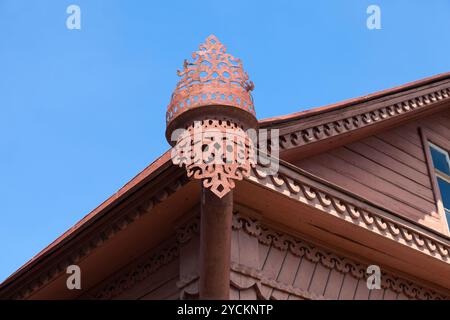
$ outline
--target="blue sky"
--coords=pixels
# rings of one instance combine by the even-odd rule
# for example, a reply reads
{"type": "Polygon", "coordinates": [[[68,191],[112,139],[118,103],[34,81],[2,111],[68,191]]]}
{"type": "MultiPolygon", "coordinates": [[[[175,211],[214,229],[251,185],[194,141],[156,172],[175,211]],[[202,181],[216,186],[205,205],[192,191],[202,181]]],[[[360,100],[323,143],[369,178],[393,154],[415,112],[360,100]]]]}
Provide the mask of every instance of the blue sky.
{"type": "Polygon", "coordinates": [[[416,1],[411,0],[283,1],[201,1],[61,0],[0,0],[0,282],[118,189],[168,148],[164,135],[165,125],[165,110],[177,80],[176,71],[209,34],[215,34],[227,47],[229,52],[242,59],[246,70],[255,84],[254,97],[258,119],[286,114],[363,95],[450,70],[449,50],[450,0],[416,1]],[[368,30],[366,26],[367,8],[371,3],[381,7],[381,30],[368,30]],[[81,30],[66,29],[67,8],[71,3],[81,7],[81,30]]]}

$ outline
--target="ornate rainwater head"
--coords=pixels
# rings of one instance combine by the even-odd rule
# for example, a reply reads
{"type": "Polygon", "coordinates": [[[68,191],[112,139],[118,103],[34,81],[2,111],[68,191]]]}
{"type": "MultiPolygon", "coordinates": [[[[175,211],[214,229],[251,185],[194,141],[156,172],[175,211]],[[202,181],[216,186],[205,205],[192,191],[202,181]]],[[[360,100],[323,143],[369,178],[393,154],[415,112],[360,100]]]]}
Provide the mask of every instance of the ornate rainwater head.
{"type": "Polygon", "coordinates": [[[197,51],[192,54],[193,62],[184,61],[183,71],[177,71],[181,78],[172,95],[166,116],[167,125],[166,137],[172,146],[172,159],[175,164],[186,167],[188,176],[202,180],[204,187],[208,188],[219,197],[223,197],[235,186],[234,181],[249,175],[251,166],[255,166],[254,144],[248,133],[257,128],[257,123],[251,92],[254,86],[243,69],[241,61],[226,52],[226,48],[215,36],[210,35],[197,51]]]}

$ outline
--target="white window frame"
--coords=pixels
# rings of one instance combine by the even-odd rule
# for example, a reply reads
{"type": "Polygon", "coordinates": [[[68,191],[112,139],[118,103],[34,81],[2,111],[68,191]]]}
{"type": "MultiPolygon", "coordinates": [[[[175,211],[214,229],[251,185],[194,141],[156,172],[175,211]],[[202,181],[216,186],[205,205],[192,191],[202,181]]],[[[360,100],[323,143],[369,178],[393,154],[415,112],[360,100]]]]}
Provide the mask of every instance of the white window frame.
{"type": "MultiPolygon", "coordinates": [[[[434,149],[441,153],[443,153],[447,161],[447,163],[450,169],[450,160],[449,151],[446,150],[440,147],[429,141],[429,145],[434,149]]],[[[450,177],[449,175],[445,173],[440,171],[439,169],[435,168],[436,174],[439,174],[437,175],[442,176],[442,179],[446,180],[448,183],[450,179],[450,177]]]]}
{"type": "MultiPolygon", "coordinates": [[[[430,141],[428,141],[429,146],[439,152],[444,154],[447,161],[447,163],[450,169],[450,152],[445,149],[442,148],[435,144],[430,141]]],[[[434,163],[433,165],[434,169],[436,177],[436,178],[440,178],[450,184],[450,175],[447,174],[434,167],[434,163]]],[[[442,200],[442,204],[444,208],[444,212],[447,212],[450,216],[450,208],[445,208],[445,207],[442,200]]],[[[450,231],[450,221],[447,221],[447,224],[450,231]]],[[[442,197],[442,192],[441,195],[442,197]]]]}

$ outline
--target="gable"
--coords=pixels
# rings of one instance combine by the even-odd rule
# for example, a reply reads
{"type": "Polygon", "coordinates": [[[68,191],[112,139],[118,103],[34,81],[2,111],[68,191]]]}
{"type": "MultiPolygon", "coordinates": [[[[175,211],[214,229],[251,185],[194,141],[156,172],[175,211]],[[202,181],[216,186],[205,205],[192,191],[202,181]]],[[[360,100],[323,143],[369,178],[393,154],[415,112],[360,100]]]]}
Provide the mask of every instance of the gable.
{"type": "Polygon", "coordinates": [[[450,110],[448,109],[434,115],[412,121],[392,129],[386,130],[367,137],[321,153],[311,157],[294,161],[295,165],[378,205],[401,216],[442,233],[448,234],[448,228],[444,217],[437,206],[437,199],[427,162],[424,142],[421,136],[420,130],[429,131],[443,139],[450,142],[450,110]]]}
{"type": "Polygon", "coordinates": [[[422,118],[448,108],[450,100],[450,73],[439,75],[380,92],[328,106],[312,109],[291,115],[261,120],[259,123],[261,128],[270,129],[278,129],[280,137],[280,157],[287,161],[293,161],[323,152],[336,146],[350,143],[414,120],[422,118]]]}
{"type": "MultiPolygon", "coordinates": [[[[437,196],[426,161],[427,157],[418,128],[425,130],[441,140],[450,141],[449,111],[450,89],[450,73],[420,81],[416,83],[328,107],[308,111],[291,117],[259,122],[262,128],[280,128],[281,157],[280,172],[267,178],[255,167],[249,177],[237,183],[234,202],[249,208],[265,221],[290,227],[298,233],[332,244],[333,249],[351,251],[434,283],[448,287],[448,233],[444,232],[443,219],[435,200],[437,196]]],[[[191,282],[191,274],[177,268],[184,265],[184,244],[174,237],[174,223],[184,217],[199,201],[200,188],[197,183],[187,181],[184,171],[172,165],[168,152],[137,176],[110,198],[18,271],[1,285],[0,296],[20,298],[76,297],[76,293],[66,293],[64,267],[71,262],[79,263],[83,269],[90,270],[85,287],[94,289],[86,297],[108,292],[111,282],[114,289],[121,286],[128,273],[122,274],[122,267],[136,264],[140,271],[147,264],[160,266],[160,257],[164,258],[164,269],[151,269],[153,279],[166,275],[170,280],[164,283],[154,282],[126,293],[144,297],[165,296],[174,298],[180,294],[178,284],[191,282]],[[160,255],[158,244],[168,237],[176,242],[177,255],[160,255]]],[[[332,273],[327,270],[317,277],[321,282],[332,273]]],[[[258,250],[273,250],[267,246],[258,244],[258,250]]],[[[162,252],[172,252],[172,245],[162,248],[162,252]]],[[[262,260],[273,259],[261,253],[262,260]]]]}

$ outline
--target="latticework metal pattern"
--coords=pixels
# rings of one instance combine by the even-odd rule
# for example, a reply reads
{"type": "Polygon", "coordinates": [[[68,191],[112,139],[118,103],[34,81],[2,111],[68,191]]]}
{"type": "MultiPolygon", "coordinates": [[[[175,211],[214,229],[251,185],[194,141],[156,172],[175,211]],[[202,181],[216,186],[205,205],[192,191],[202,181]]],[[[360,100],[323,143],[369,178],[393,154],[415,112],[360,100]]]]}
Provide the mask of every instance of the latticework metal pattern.
{"type": "Polygon", "coordinates": [[[205,43],[200,46],[199,50],[192,54],[193,62],[184,61],[183,71],[178,71],[178,74],[181,78],[176,87],[172,96],[166,115],[166,121],[169,122],[181,114],[188,110],[202,106],[211,105],[217,105],[234,107],[245,110],[254,115],[255,113],[252,97],[250,93],[254,87],[253,83],[249,81],[247,73],[243,69],[242,64],[240,60],[227,53],[224,45],[213,35],[207,38],[205,43]]]}

